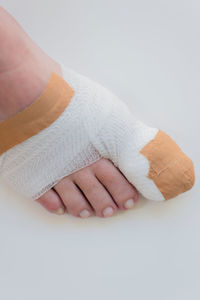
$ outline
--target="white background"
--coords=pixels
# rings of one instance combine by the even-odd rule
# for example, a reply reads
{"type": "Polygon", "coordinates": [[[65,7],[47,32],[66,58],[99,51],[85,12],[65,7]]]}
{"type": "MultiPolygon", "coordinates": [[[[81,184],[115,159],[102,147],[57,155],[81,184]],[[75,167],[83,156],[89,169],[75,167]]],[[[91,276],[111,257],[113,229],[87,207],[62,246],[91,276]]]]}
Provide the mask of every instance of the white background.
{"type": "Polygon", "coordinates": [[[196,184],[193,190],[167,203],[156,204],[142,199],[135,209],[108,219],[98,219],[94,217],[87,220],[80,220],[66,215],[62,217],[52,215],[43,210],[37,203],[31,203],[1,186],[0,199],[0,298],[5,300],[66,299],[74,300],[85,299],[177,300],[200,299],[200,191],[199,186],[200,164],[199,160],[200,146],[200,121],[199,117],[200,99],[200,2],[196,0],[127,0],[119,1],[103,0],[99,1],[91,0],[7,0],[0,3],[12,13],[36,42],[50,55],[59,61],[107,86],[128,103],[137,116],[148,124],[163,129],[172,136],[194,161],[196,169],[196,184]]]}

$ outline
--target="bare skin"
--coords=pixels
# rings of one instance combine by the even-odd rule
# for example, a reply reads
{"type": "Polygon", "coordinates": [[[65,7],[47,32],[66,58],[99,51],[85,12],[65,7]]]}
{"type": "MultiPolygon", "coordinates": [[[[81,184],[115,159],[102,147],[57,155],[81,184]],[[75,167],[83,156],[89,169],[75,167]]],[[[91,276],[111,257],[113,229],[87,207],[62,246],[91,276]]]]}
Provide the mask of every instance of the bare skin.
{"type": "MultiPolygon", "coordinates": [[[[24,109],[36,100],[46,86],[51,73],[55,71],[58,75],[62,76],[60,65],[44,53],[30,38],[23,30],[13,17],[8,14],[4,9],[0,7],[0,121],[5,120],[24,109]]],[[[95,214],[100,217],[109,217],[115,214],[118,209],[123,210],[132,208],[138,200],[138,192],[126,179],[116,167],[108,160],[102,159],[97,162],[79,171],[64,178],[50,190],[37,200],[38,202],[50,212],[63,215],[66,211],[74,216],[84,218],[95,214]]]]}

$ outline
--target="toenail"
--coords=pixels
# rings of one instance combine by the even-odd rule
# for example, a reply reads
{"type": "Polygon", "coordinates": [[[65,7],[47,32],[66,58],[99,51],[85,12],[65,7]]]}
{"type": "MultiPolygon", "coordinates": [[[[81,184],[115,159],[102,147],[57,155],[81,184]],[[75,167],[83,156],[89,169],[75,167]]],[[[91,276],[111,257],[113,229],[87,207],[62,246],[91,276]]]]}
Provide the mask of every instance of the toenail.
{"type": "Polygon", "coordinates": [[[82,218],[86,218],[90,216],[90,212],[86,209],[85,208],[82,212],[81,210],[80,217],[82,218]]]}
{"type": "Polygon", "coordinates": [[[63,208],[59,208],[54,212],[59,215],[65,214],[64,213],[64,209],[63,208]]]}
{"type": "Polygon", "coordinates": [[[127,200],[124,204],[124,207],[127,209],[129,209],[133,208],[134,204],[134,200],[132,199],[127,200]]]}
{"type": "Polygon", "coordinates": [[[109,217],[113,215],[114,211],[112,207],[108,207],[104,209],[103,212],[103,216],[105,217],[109,217]]]}

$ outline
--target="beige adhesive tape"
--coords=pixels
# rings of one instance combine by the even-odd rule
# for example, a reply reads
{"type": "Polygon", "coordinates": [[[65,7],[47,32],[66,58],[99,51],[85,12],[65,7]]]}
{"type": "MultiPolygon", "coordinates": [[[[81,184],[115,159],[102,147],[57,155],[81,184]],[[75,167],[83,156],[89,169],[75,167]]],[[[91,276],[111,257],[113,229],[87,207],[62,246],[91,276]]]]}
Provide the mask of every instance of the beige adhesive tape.
{"type": "Polygon", "coordinates": [[[46,88],[39,98],[32,104],[27,108],[21,112],[6,120],[0,123],[0,155],[11,148],[20,143],[35,135],[44,129],[50,126],[65,110],[74,94],[74,91],[61,77],[54,73],[52,73],[46,88]]]}
{"type": "Polygon", "coordinates": [[[166,200],[170,199],[192,188],[195,180],[194,169],[193,162],[184,154],[180,148],[168,135],[163,132],[159,130],[155,138],[144,147],[140,152],[142,154],[148,159],[150,166],[148,178],[152,179],[166,200]]]}

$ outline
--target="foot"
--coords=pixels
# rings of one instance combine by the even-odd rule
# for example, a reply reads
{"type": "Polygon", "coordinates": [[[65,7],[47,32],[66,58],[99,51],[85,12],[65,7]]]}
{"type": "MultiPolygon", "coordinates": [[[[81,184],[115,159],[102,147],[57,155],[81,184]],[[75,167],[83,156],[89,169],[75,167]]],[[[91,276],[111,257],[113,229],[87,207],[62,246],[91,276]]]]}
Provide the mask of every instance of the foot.
{"type": "MultiPolygon", "coordinates": [[[[0,66],[0,121],[6,120],[13,115],[29,106],[43,92],[52,71],[62,76],[60,66],[43,52],[25,33],[20,26],[4,9],[0,8],[0,45],[1,49],[0,66]]],[[[127,180],[119,170],[114,166],[112,162],[106,159],[100,159],[100,160],[85,168],[75,173],[64,178],[50,190],[37,200],[37,201],[49,211],[58,214],[64,214],[65,211],[77,217],[85,218],[90,216],[95,213],[98,217],[109,217],[115,214],[117,209],[124,210],[132,208],[138,199],[138,192],[127,180]]]]}

